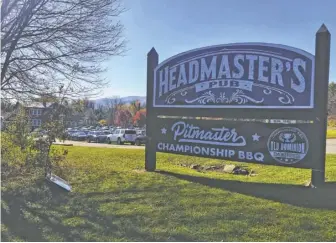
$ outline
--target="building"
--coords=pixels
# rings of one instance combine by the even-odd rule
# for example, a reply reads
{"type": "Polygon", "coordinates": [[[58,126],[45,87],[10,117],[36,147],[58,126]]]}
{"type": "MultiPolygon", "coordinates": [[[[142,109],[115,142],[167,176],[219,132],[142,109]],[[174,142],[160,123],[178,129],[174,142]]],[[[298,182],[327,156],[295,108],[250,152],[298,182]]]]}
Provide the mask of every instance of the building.
{"type": "Polygon", "coordinates": [[[42,124],[48,120],[49,120],[48,117],[49,111],[51,111],[54,107],[55,104],[53,103],[39,102],[32,102],[30,103],[24,106],[24,107],[26,111],[30,118],[31,125],[33,130],[37,128],[41,127],[42,124]]]}
{"type": "MultiPolygon", "coordinates": [[[[24,104],[18,102],[15,106],[13,112],[5,119],[7,122],[14,119],[16,114],[20,107],[24,109],[29,118],[32,130],[40,127],[47,122],[50,121],[52,112],[56,109],[60,109],[59,104],[55,103],[41,102],[32,102],[24,104]]],[[[64,113],[60,115],[60,118],[64,124],[65,128],[66,127],[89,126],[97,124],[97,119],[91,106],[84,109],[84,111],[77,111],[67,108],[63,106],[64,109],[60,112],[64,113]]]]}
{"type": "Polygon", "coordinates": [[[17,102],[14,107],[14,111],[9,114],[5,120],[8,122],[15,119],[15,116],[20,108],[23,108],[27,115],[28,115],[32,130],[33,130],[42,126],[44,122],[48,121],[50,112],[54,109],[56,104],[55,103],[39,102],[30,102],[25,104],[18,102],[17,102]]]}

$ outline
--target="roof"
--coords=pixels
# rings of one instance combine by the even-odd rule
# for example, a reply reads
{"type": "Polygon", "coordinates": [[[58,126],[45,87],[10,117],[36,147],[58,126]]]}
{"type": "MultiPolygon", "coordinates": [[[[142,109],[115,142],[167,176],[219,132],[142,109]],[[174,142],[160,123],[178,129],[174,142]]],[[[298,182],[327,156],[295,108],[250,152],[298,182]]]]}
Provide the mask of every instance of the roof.
{"type": "Polygon", "coordinates": [[[41,102],[31,102],[27,104],[23,104],[24,107],[29,108],[47,108],[51,106],[54,103],[50,102],[45,103],[45,107],[44,104],[41,102]]]}

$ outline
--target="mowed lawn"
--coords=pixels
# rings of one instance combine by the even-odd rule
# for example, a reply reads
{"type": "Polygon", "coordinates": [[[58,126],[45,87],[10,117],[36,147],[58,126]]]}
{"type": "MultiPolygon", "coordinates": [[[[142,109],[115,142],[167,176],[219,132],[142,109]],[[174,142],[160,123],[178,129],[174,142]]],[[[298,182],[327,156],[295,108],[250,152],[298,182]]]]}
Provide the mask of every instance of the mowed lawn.
{"type": "Polygon", "coordinates": [[[11,181],[2,183],[2,241],[175,241],[336,241],[336,156],[327,155],[327,186],[316,189],[306,188],[302,185],[310,179],[310,170],[293,169],[280,167],[238,163],[258,172],[256,177],[225,174],[217,172],[199,172],[179,164],[191,164],[214,165],[232,162],[164,154],[158,154],[158,172],[150,173],[144,171],[144,150],[134,150],[76,147],[68,147],[67,167],[64,172],[73,187],[73,192],[68,193],[48,185],[43,182],[25,178],[15,178],[11,181]]]}
{"type": "Polygon", "coordinates": [[[336,138],[336,128],[334,127],[332,128],[328,128],[327,133],[327,138],[329,139],[336,138]]]}

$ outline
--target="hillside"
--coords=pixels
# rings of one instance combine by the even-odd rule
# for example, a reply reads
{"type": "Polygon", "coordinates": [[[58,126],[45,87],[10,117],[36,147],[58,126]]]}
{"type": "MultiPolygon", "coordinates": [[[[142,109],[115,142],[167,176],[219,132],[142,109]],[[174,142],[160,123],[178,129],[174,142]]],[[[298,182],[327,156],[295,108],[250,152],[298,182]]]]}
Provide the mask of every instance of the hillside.
{"type": "MultiPolygon", "coordinates": [[[[135,100],[141,101],[140,102],[141,104],[145,104],[146,102],[146,96],[128,96],[124,97],[120,97],[121,101],[126,104],[128,104],[135,100]]],[[[104,105],[108,104],[109,100],[113,100],[115,98],[102,98],[98,99],[92,101],[95,103],[95,107],[102,105],[104,106],[104,105]]]]}

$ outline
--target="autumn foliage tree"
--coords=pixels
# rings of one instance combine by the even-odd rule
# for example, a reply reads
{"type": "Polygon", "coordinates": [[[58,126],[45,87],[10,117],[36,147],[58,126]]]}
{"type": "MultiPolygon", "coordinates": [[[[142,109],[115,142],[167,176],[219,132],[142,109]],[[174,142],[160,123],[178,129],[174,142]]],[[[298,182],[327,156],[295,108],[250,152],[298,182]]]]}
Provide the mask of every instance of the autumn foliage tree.
{"type": "Polygon", "coordinates": [[[138,111],[137,111],[135,115],[133,117],[133,124],[138,126],[143,127],[146,123],[146,109],[142,109],[138,111]]]}
{"type": "Polygon", "coordinates": [[[135,116],[137,112],[141,110],[142,106],[141,108],[141,103],[137,100],[134,101],[130,103],[132,104],[129,105],[129,109],[133,117],[134,116],[135,116]]]}
{"type": "Polygon", "coordinates": [[[121,109],[117,111],[116,111],[114,123],[115,123],[115,125],[123,127],[127,127],[131,124],[132,118],[132,116],[129,110],[125,109],[121,109]]]}
{"type": "Polygon", "coordinates": [[[102,126],[106,126],[107,124],[106,120],[103,119],[99,121],[99,124],[102,126]]]}

